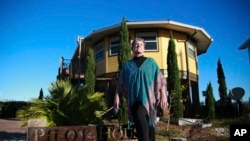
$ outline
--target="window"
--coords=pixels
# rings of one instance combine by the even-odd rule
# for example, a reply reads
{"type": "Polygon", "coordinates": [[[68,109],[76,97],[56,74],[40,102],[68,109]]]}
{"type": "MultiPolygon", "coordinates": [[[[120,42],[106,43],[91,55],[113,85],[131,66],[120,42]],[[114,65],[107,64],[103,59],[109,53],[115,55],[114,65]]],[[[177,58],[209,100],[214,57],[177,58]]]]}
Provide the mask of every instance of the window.
{"type": "Polygon", "coordinates": [[[142,38],[144,39],[146,44],[145,49],[145,51],[157,51],[158,49],[157,37],[157,33],[155,32],[139,32],[141,33],[136,33],[136,37],[142,38]]]}
{"type": "Polygon", "coordinates": [[[96,46],[95,51],[95,61],[100,61],[98,60],[104,59],[104,43],[102,43],[104,42],[100,43],[96,46]]]}
{"type": "Polygon", "coordinates": [[[187,42],[188,50],[188,55],[194,58],[196,58],[196,53],[194,43],[190,41],[187,42]]]}
{"type": "Polygon", "coordinates": [[[109,56],[110,55],[114,55],[118,54],[118,49],[120,42],[119,37],[114,37],[110,39],[109,56]]]}

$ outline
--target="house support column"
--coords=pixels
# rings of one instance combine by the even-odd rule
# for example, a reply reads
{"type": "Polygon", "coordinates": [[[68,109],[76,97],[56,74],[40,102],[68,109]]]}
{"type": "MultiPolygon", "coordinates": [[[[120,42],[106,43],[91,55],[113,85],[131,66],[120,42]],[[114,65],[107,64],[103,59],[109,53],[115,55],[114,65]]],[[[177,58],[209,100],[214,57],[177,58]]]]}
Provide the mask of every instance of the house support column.
{"type": "Polygon", "coordinates": [[[193,109],[192,107],[193,111],[192,113],[193,115],[194,118],[199,112],[200,110],[200,103],[199,96],[198,83],[196,82],[191,82],[192,97],[192,103],[193,109]]]}

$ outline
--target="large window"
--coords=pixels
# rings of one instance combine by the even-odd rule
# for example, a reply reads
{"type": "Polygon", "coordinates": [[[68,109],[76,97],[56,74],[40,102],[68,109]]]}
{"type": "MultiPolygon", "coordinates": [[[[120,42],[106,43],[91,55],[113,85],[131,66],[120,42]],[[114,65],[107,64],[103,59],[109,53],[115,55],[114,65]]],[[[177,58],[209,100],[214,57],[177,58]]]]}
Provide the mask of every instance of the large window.
{"type": "Polygon", "coordinates": [[[98,61],[104,59],[104,43],[102,42],[98,44],[95,49],[95,61],[98,61]]]}
{"type": "Polygon", "coordinates": [[[118,54],[118,50],[119,44],[120,42],[119,37],[114,37],[110,39],[109,54],[110,55],[114,55],[118,54]]]}
{"type": "Polygon", "coordinates": [[[138,32],[140,33],[136,33],[136,37],[143,38],[145,41],[146,42],[145,51],[157,51],[158,49],[157,37],[157,33],[155,32],[138,32]]]}
{"type": "Polygon", "coordinates": [[[194,58],[196,58],[196,50],[193,42],[189,41],[187,42],[188,50],[188,55],[194,58]]]}

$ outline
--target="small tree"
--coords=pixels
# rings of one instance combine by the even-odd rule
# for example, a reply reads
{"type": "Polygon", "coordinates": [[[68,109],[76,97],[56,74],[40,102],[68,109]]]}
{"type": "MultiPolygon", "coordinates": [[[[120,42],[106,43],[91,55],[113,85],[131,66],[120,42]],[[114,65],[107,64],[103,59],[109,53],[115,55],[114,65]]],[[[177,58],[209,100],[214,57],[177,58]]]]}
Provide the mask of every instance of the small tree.
{"type": "Polygon", "coordinates": [[[43,93],[43,89],[41,87],[38,99],[41,100],[43,100],[43,95],[44,97],[43,93]]]}
{"type": "MultiPolygon", "coordinates": [[[[118,50],[118,55],[119,71],[119,73],[126,61],[127,62],[130,58],[131,60],[131,55],[129,39],[129,35],[127,26],[125,17],[123,17],[120,30],[120,42],[118,50]]],[[[118,113],[118,121],[121,123],[126,123],[128,121],[127,110],[127,106],[125,97],[120,94],[119,95],[121,103],[121,105],[120,109],[118,113]]]]}
{"type": "Polygon", "coordinates": [[[167,63],[167,70],[168,74],[167,81],[167,88],[169,96],[169,98],[171,101],[170,106],[171,104],[171,109],[169,110],[173,113],[171,115],[172,122],[177,122],[178,119],[183,117],[183,107],[182,96],[180,78],[176,52],[175,51],[175,43],[173,39],[172,31],[170,31],[170,38],[168,46],[167,63]]]}
{"type": "Polygon", "coordinates": [[[123,17],[120,30],[120,42],[118,50],[118,55],[119,71],[120,71],[125,63],[126,62],[130,59],[131,59],[131,53],[129,39],[129,34],[126,22],[126,18],[124,17],[123,17]]]}
{"type": "Polygon", "coordinates": [[[217,63],[217,73],[218,79],[219,89],[218,87],[219,95],[221,100],[225,100],[227,97],[227,89],[225,77],[223,69],[220,58],[217,63]]]}
{"type": "Polygon", "coordinates": [[[215,100],[213,94],[213,90],[211,82],[210,81],[207,87],[206,92],[205,105],[206,103],[205,108],[207,113],[206,113],[207,115],[206,116],[208,120],[211,120],[215,118],[215,100]]]}
{"type": "Polygon", "coordinates": [[[87,61],[85,73],[84,78],[85,76],[85,84],[87,88],[86,89],[88,94],[90,93],[94,93],[95,91],[95,80],[96,82],[95,75],[95,66],[94,53],[92,48],[89,48],[87,57],[87,61]]]}

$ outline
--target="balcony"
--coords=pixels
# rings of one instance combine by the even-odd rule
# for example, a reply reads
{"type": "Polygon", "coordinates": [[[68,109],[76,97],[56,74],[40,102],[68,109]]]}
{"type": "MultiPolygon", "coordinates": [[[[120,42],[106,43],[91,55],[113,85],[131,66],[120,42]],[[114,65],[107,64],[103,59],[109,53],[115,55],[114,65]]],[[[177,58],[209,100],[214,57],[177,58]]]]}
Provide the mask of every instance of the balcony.
{"type": "Polygon", "coordinates": [[[58,73],[57,79],[61,79],[70,78],[72,80],[82,80],[84,77],[84,69],[83,64],[80,63],[79,60],[64,59],[63,57],[61,58],[60,67],[58,73]]]}

